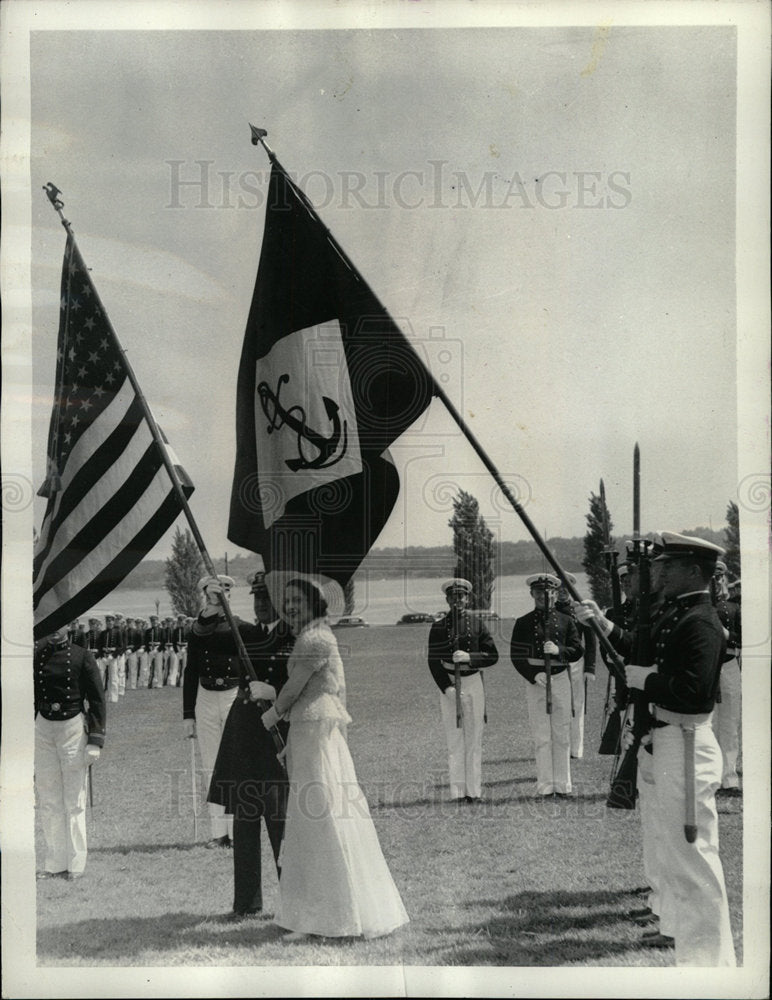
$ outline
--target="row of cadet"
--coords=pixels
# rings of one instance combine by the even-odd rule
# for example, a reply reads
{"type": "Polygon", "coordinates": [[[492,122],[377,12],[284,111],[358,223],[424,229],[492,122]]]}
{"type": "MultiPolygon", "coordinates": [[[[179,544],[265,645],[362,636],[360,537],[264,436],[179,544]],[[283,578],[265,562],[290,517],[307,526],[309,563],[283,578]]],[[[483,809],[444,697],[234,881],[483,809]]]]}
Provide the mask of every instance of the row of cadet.
{"type": "Polygon", "coordinates": [[[70,643],[92,652],[96,660],[104,688],[111,702],[117,702],[127,689],[181,686],[187,657],[187,647],[194,618],[180,615],[161,618],[157,615],[150,615],[149,619],[125,617],[118,613],[106,613],[104,625],[96,616],[88,619],[88,627],[78,619],[72,621],[66,634],[70,643]]]}

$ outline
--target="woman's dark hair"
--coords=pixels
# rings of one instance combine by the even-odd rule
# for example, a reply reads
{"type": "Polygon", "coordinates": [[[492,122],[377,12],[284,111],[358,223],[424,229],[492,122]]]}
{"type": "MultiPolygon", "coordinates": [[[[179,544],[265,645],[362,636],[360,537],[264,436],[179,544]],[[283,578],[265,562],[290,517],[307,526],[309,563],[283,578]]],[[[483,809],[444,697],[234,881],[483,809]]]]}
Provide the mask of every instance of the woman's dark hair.
{"type": "Polygon", "coordinates": [[[287,582],[285,589],[291,587],[295,588],[302,592],[309,604],[314,619],[327,615],[328,604],[320,589],[315,584],[308,580],[301,578],[293,578],[287,582]]]}

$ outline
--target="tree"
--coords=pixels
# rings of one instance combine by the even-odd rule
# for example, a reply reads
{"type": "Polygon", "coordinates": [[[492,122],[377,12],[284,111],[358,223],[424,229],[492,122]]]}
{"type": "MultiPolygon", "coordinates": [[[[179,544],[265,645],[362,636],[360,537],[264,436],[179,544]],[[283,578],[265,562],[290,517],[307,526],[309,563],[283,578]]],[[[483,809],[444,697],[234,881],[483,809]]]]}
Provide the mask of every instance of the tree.
{"type": "Polygon", "coordinates": [[[606,545],[606,537],[604,527],[604,513],[607,520],[609,537],[609,542],[613,544],[613,537],[611,533],[613,526],[607,506],[600,496],[590,492],[590,509],[586,517],[587,531],[584,537],[584,557],[582,563],[588,578],[592,597],[600,607],[608,607],[612,602],[612,589],[607,557],[605,553],[606,545]]]}
{"type": "Polygon", "coordinates": [[[189,616],[196,616],[200,609],[200,603],[197,585],[204,572],[204,564],[190,531],[186,529],[184,535],[177,526],[172,544],[172,556],[165,561],[165,587],[170,596],[174,613],[189,616]]]}
{"type": "Polygon", "coordinates": [[[344,601],[344,615],[349,616],[353,614],[355,603],[355,590],[353,576],[346,584],[343,589],[344,601]]]}
{"type": "Polygon", "coordinates": [[[741,573],[740,531],[739,520],[739,509],[736,503],[730,501],[726,511],[727,526],[724,530],[725,545],[726,553],[723,560],[726,564],[729,574],[733,578],[739,578],[741,573]]]}
{"type": "Polygon", "coordinates": [[[454,534],[454,551],[456,558],[455,576],[468,580],[474,589],[470,599],[470,607],[487,610],[490,608],[494,577],[493,566],[493,534],[488,528],[479,510],[479,504],[475,497],[460,489],[458,497],[453,500],[454,514],[448,523],[454,534]]]}

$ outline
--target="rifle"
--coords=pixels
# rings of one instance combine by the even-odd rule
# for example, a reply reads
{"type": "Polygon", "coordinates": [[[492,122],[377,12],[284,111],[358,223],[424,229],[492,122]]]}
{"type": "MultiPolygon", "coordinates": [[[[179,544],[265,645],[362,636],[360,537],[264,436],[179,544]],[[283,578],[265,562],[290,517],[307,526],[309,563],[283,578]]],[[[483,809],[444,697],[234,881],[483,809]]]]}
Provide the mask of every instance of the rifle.
{"type": "MultiPolygon", "coordinates": [[[[651,721],[647,698],[642,691],[631,689],[628,694],[628,700],[622,732],[632,730],[632,741],[629,747],[622,751],[612,779],[606,807],[630,810],[635,808],[637,792],[637,758],[642,739],[649,732],[651,721]]],[[[636,538],[634,542],[634,554],[638,567],[639,581],[638,616],[631,662],[642,665],[649,665],[652,659],[651,634],[650,553],[648,549],[650,542],[636,538]]]]}
{"type": "MultiPolygon", "coordinates": [[[[604,706],[604,724],[600,746],[598,751],[599,755],[616,755],[621,735],[621,717],[612,693],[612,673],[609,669],[604,706]]],[[[618,553],[613,546],[606,504],[604,481],[600,479],[600,494],[602,514],[602,525],[604,540],[604,551],[607,561],[607,568],[610,578],[612,597],[612,606],[615,613],[614,618],[618,617],[622,604],[617,560],[618,553]]]]}
{"type": "MultiPolygon", "coordinates": [[[[546,680],[546,714],[552,715],[552,672],[551,655],[543,650],[546,680]]],[[[552,609],[553,596],[549,587],[544,590],[545,599],[544,636],[544,644],[549,640],[548,632],[549,616],[552,609]]]]}
{"type": "MultiPolygon", "coordinates": [[[[454,678],[456,713],[456,724],[457,728],[463,728],[463,711],[461,693],[461,687],[460,664],[454,661],[454,678]]],[[[454,630],[454,641],[453,639],[454,652],[459,649],[460,614],[456,611],[450,612],[454,630]]]]}

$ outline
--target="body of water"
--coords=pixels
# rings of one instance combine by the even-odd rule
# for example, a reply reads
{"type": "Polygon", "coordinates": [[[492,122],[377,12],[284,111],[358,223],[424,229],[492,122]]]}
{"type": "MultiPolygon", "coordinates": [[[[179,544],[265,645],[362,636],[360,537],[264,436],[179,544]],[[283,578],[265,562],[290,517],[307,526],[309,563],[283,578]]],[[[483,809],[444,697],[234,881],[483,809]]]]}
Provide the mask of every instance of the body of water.
{"type": "MultiPolygon", "coordinates": [[[[371,625],[394,625],[402,615],[413,612],[425,612],[432,613],[447,610],[440,578],[396,577],[387,579],[357,578],[355,586],[355,608],[353,614],[362,617],[371,625]]],[[[106,612],[121,613],[125,616],[146,618],[157,612],[162,618],[173,614],[169,596],[164,588],[152,589],[118,589],[81,619],[94,616],[103,620],[106,612]]],[[[496,577],[490,609],[503,618],[515,618],[532,609],[533,605],[526,582],[527,574],[496,577]]],[[[249,621],[253,620],[252,599],[246,584],[234,588],[231,594],[231,605],[234,613],[249,621]]],[[[578,589],[582,597],[590,597],[585,574],[576,574],[578,589]]],[[[334,620],[342,611],[334,608],[330,610],[334,620]]]]}

